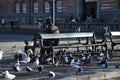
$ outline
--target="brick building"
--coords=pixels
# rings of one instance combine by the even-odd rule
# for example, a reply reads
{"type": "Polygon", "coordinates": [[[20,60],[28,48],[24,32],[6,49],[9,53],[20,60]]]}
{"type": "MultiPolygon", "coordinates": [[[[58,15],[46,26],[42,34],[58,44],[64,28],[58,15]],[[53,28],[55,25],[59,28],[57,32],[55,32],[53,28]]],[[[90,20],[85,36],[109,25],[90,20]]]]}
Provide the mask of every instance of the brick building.
{"type": "MultiPolygon", "coordinates": [[[[43,21],[47,18],[50,17],[52,18],[53,14],[53,8],[53,4],[52,0],[0,0],[0,19],[5,18],[7,22],[8,21],[11,19],[18,20],[19,20],[21,24],[26,23],[24,24],[29,23],[36,23],[38,22],[38,18],[41,17],[43,21]]],[[[56,20],[57,22],[61,21],[65,22],[65,21],[69,20],[70,17],[76,17],[80,16],[81,17],[85,16],[86,17],[88,15],[93,15],[96,19],[96,0],[55,0],[55,13],[56,11],[55,17],[56,15],[56,20]],[[91,2],[94,2],[92,5],[91,2]],[[89,2],[91,3],[88,3],[89,2]]]]}
{"type": "Polygon", "coordinates": [[[114,22],[120,22],[120,0],[99,0],[99,16],[103,22],[109,22],[107,23],[114,22]]]}

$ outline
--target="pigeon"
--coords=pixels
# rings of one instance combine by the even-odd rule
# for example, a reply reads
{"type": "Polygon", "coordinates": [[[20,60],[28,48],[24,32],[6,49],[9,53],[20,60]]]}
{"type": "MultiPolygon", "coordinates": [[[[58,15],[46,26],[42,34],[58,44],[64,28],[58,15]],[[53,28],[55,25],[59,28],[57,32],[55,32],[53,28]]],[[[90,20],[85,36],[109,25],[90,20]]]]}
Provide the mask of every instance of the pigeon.
{"type": "Polygon", "coordinates": [[[99,63],[101,67],[102,68],[108,68],[107,60],[105,59],[104,59],[99,63]]]}
{"type": "Polygon", "coordinates": [[[30,58],[27,54],[27,53],[24,52],[20,54],[22,54],[22,60],[19,62],[26,63],[30,62],[31,59],[30,58]]]}
{"type": "Polygon", "coordinates": [[[75,62],[75,60],[73,58],[70,63],[71,66],[74,67],[78,66],[80,63],[79,62],[75,62]]]}
{"type": "Polygon", "coordinates": [[[119,68],[120,66],[120,64],[118,64],[114,67],[117,68],[119,68]]]}
{"type": "Polygon", "coordinates": [[[82,67],[78,66],[76,66],[76,75],[79,75],[82,71],[83,73],[83,71],[82,67]]]}
{"type": "Polygon", "coordinates": [[[49,71],[48,77],[49,75],[50,80],[54,80],[55,76],[55,73],[53,71],[49,71]]]}
{"type": "Polygon", "coordinates": [[[22,55],[20,53],[16,53],[14,57],[16,61],[17,60],[19,60],[17,59],[22,60],[22,55]]]}
{"type": "Polygon", "coordinates": [[[38,66],[39,66],[39,62],[40,64],[38,56],[35,61],[34,60],[33,65],[38,66]]]}
{"type": "Polygon", "coordinates": [[[12,45],[12,48],[16,48],[17,46],[18,45],[14,45],[13,47],[12,45]]]}
{"type": "Polygon", "coordinates": [[[19,59],[18,59],[16,64],[15,64],[13,68],[16,72],[19,72],[23,69],[20,68],[20,64],[19,59]]]}
{"type": "Polygon", "coordinates": [[[41,65],[39,65],[38,70],[40,73],[41,74],[43,70],[43,66],[41,65]]]}
{"type": "Polygon", "coordinates": [[[26,67],[26,71],[29,72],[33,72],[33,69],[31,67],[27,66],[26,67]]]}
{"type": "Polygon", "coordinates": [[[0,51],[0,61],[2,59],[3,55],[4,52],[1,50],[0,51]]]}
{"type": "Polygon", "coordinates": [[[5,74],[5,79],[8,80],[12,80],[17,76],[13,74],[10,74],[8,70],[7,69],[3,74],[5,74]]]}

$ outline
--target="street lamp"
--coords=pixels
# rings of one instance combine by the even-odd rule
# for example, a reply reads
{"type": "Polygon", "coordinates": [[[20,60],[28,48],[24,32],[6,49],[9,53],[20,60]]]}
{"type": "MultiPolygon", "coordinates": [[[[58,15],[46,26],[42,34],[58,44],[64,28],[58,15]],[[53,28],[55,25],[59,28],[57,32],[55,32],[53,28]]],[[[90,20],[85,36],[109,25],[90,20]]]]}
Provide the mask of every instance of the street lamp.
{"type": "Polygon", "coordinates": [[[55,25],[55,0],[53,0],[53,25],[55,25]]]}

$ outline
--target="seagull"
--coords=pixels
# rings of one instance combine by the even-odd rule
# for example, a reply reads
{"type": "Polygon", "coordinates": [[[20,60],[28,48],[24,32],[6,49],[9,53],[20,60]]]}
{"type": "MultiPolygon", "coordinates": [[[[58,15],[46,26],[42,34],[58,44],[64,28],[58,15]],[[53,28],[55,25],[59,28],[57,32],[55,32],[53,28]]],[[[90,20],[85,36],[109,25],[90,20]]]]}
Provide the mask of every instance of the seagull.
{"type": "Polygon", "coordinates": [[[8,70],[7,69],[3,74],[5,74],[5,79],[8,80],[12,80],[17,76],[13,74],[10,74],[8,70]]]}
{"type": "Polygon", "coordinates": [[[0,51],[0,61],[2,59],[3,55],[4,52],[1,50],[0,51]]]}
{"type": "Polygon", "coordinates": [[[38,70],[40,73],[40,75],[43,70],[43,66],[41,64],[38,68],[38,70]]]}
{"type": "Polygon", "coordinates": [[[26,71],[29,72],[33,72],[33,69],[31,67],[27,66],[26,67],[26,71]]]}
{"type": "Polygon", "coordinates": [[[49,75],[50,80],[54,80],[55,76],[55,73],[53,71],[49,71],[48,77],[49,75]]]}
{"type": "Polygon", "coordinates": [[[18,59],[16,64],[15,64],[13,68],[16,72],[19,72],[23,69],[20,68],[20,64],[19,59],[18,59]]]}
{"type": "Polygon", "coordinates": [[[77,75],[82,72],[83,72],[83,71],[82,67],[78,66],[76,66],[76,73],[77,75]]]}

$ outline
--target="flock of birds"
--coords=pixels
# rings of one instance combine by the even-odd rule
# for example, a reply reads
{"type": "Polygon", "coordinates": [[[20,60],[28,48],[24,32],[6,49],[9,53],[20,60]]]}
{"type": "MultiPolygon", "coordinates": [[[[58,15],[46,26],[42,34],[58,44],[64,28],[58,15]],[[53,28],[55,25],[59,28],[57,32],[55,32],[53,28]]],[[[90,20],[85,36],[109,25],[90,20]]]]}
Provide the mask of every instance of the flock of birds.
{"type": "MultiPolygon", "coordinates": [[[[91,63],[91,59],[98,61],[98,65],[102,68],[107,68],[108,66],[107,59],[105,57],[104,53],[100,51],[99,50],[99,54],[94,55],[86,53],[85,51],[81,51],[79,55],[75,56],[73,55],[77,53],[67,52],[64,50],[60,50],[56,52],[55,61],[55,63],[56,61],[55,66],[58,66],[59,63],[65,64],[69,64],[71,67],[75,68],[75,72],[77,76],[78,75],[82,72],[83,72],[83,67],[79,65],[82,64],[87,64],[91,63]]],[[[18,54],[17,52],[14,57],[16,62],[13,66],[13,70],[17,72],[23,71],[22,70],[22,65],[20,64],[24,64],[25,66],[25,70],[29,73],[34,72],[34,71],[31,66],[37,67],[37,71],[38,70],[40,74],[42,73],[44,68],[43,69],[43,65],[40,62],[39,56],[33,56],[33,53],[31,49],[29,49],[26,54],[25,52],[24,52],[20,50],[19,52],[18,50],[18,54]]],[[[12,80],[16,78],[17,76],[15,74],[11,74],[8,70],[6,70],[0,74],[0,76],[5,76],[3,77],[7,80],[12,80]]],[[[51,71],[50,72],[49,70],[48,75],[50,79],[50,80],[54,80],[55,76],[56,76],[55,72],[51,71]]],[[[0,60],[2,60],[4,52],[1,49],[0,52],[0,60]]],[[[119,68],[120,64],[118,64],[114,67],[119,68]]]]}

